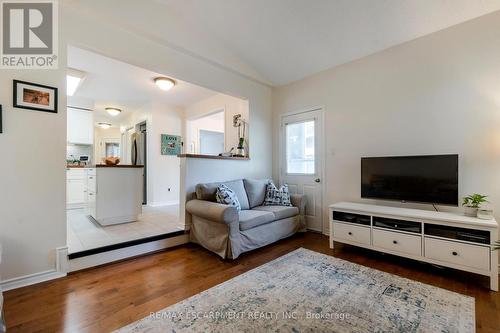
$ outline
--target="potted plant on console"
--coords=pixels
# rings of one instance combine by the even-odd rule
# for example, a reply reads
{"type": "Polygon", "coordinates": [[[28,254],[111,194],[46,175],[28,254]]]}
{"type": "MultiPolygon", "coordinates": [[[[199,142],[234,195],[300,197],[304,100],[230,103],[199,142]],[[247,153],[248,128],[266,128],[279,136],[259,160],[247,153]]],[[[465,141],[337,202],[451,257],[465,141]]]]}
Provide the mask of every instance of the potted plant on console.
{"type": "Polygon", "coordinates": [[[463,201],[462,206],[464,206],[464,215],[472,217],[477,217],[477,212],[479,208],[480,208],[482,204],[488,202],[486,199],[488,197],[485,195],[481,195],[476,193],[463,197],[463,201]]]}

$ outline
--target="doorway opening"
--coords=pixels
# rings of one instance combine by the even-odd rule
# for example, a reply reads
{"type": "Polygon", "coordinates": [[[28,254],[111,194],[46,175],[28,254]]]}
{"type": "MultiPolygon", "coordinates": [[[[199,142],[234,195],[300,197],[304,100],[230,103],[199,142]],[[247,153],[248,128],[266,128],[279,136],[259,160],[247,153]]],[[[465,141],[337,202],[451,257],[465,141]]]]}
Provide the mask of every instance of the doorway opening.
{"type": "Polygon", "coordinates": [[[67,241],[70,258],[76,258],[176,236],[185,232],[185,223],[180,214],[181,187],[180,162],[178,154],[187,153],[188,131],[187,123],[192,120],[209,116],[223,125],[216,128],[200,126],[197,131],[196,147],[206,154],[219,155],[237,145],[242,136],[248,145],[248,131],[239,131],[230,120],[237,115],[243,120],[249,122],[249,101],[227,95],[173,78],[175,84],[169,92],[163,90],[155,83],[155,79],[166,75],[141,68],[86,50],[68,45],[67,148],[67,241]],[[131,176],[122,177],[119,181],[113,180],[113,176],[127,169],[131,171],[131,176]],[[104,188],[115,191],[113,195],[104,195],[104,188]],[[138,207],[133,212],[129,213],[130,207],[138,207]],[[116,198],[122,196],[129,196],[126,200],[116,198]]]}
{"type": "Polygon", "coordinates": [[[195,118],[187,121],[187,141],[189,149],[188,153],[206,155],[216,155],[225,151],[225,110],[221,110],[195,118]]]}

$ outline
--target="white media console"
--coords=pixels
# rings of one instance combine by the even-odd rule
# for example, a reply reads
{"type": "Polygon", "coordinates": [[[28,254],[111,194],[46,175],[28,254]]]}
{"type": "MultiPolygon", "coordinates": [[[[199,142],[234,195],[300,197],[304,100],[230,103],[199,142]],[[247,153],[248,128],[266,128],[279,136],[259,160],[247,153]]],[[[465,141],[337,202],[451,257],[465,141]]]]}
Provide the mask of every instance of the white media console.
{"type": "Polygon", "coordinates": [[[494,220],[484,220],[450,213],[401,208],[345,202],[329,205],[330,233],[330,247],[334,249],[334,241],[344,243],[417,260],[483,275],[490,277],[490,290],[498,291],[498,251],[492,251],[492,244],[498,240],[498,223],[494,220]]]}

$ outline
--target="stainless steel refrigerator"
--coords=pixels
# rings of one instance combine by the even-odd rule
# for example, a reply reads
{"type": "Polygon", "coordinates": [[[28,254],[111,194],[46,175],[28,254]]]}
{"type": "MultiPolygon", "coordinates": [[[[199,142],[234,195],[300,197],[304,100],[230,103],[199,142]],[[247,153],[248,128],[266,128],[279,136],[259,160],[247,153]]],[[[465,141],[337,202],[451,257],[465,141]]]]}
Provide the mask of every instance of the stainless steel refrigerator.
{"type": "Polygon", "coordinates": [[[132,149],[131,156],[131,163],[134,165],[144,165],[143,174],[143,204],[147,204],[147,133],[146,122],[136,125],[136,132],[132,136],[131,149],[132,149]]]}

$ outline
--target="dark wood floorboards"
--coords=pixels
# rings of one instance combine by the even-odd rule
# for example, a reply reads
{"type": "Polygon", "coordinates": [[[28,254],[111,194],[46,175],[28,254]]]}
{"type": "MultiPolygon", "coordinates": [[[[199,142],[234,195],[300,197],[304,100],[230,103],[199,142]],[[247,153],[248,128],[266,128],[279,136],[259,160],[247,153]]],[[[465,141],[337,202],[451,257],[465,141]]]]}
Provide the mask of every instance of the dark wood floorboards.
{"type": "Polygon", "coordinates": [[[327,236],[311,233],[297,235],[261,249],[243,255],[236,261],[225,261],[213,254],[195,245],[186,245],[162,252],[138,258],[71,274],[65,278],[15,290],[4,293],[5,299],[5,314],[9,333],[20,332],[108,332],[149,315],[151,311],[156,311],[189,297],[287,253],[297,248],[302,247],[327,254],[366,266],[474,297],[476,298],[476,316],[477,332],[500,332],[500,294],[488,290],[489,283],[487,278],[476,275],[440,268],[410,260],[340,244],[333,250],[329,249],[327,236]]]}

